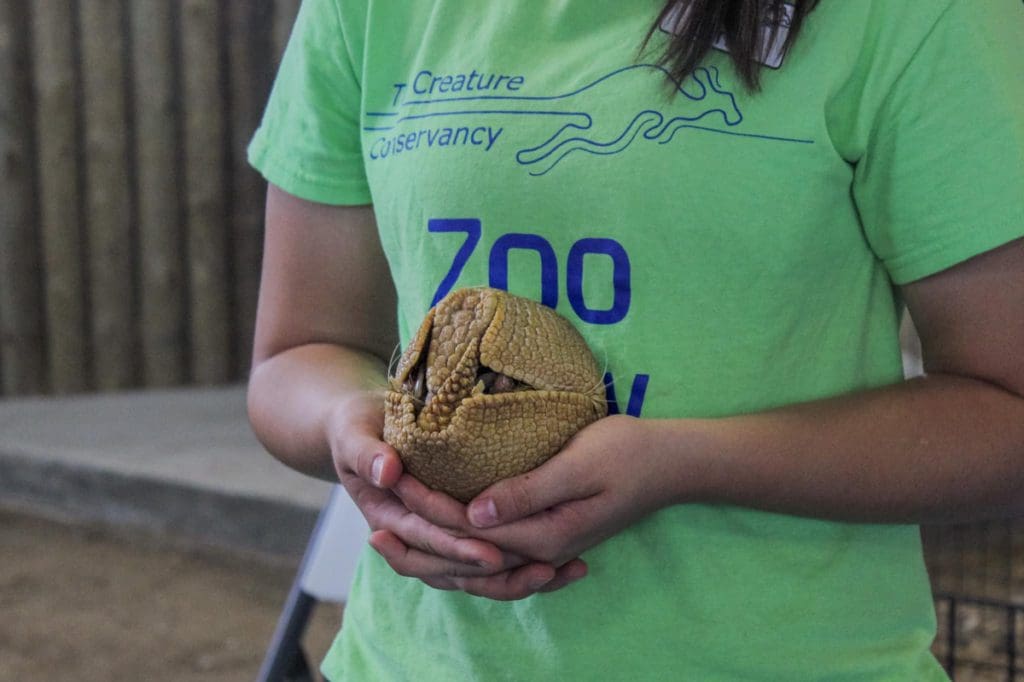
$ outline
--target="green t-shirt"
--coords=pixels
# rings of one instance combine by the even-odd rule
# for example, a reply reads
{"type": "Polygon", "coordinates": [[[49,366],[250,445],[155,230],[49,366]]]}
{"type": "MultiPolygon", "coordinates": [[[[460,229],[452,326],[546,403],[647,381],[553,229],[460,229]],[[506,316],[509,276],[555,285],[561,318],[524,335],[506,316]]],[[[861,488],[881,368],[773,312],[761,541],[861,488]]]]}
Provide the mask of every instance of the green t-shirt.
{"type": "MultiPolygon", "coordinates": [[[[724,51],[715,49],[691,78],[675,88],[653,63],[667,36],[656,30],[646,55],[637,52],[662,0],[548,0],[471,3],[460,0],[305,0],[250,158],[269,181],[298,196],[330,204],[372,203],[399,297],[399,321],[405,341],[437,298],[455,287],[489,284],[544,301],[574,322],[607,366],[613,410],[649,418],[720,417],[829,396],[901,380],[895,285],[924,277],[1024,234],[1024,7],[1016,0],[823,0],[780,68],[765,69],[761,94],[745,92],[724,51]]],[[[332,680],[667,679],[696,680],[945,680],[929,651],[935,620],[916,527],[832,523],[725,506],[682,505],[663,510],[585,554],[591,575],[566,589],[507,604],[435,589],[394,574],[372,550],[362,556],[341,633],[322,666],[332,680]]]]}

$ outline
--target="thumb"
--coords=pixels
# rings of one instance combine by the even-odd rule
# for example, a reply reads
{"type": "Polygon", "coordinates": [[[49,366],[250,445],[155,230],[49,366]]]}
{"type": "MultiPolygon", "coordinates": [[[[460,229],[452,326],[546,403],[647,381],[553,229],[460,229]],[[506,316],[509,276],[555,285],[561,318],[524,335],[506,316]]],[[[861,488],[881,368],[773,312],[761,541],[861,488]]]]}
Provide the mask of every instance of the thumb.
{"type": "Polygon", "coordinates": [[[391,446],[377,437],[362,434],[358,435],[353,434],[348,436],[344,449],[347,454],[343,466],[364,480],[379,488],[390,488],[397,484],[403,472],[403,466],[397,451],[391,446]]]}
{"type": "Polygon", "coordinates": [[[576,464],[576,458],[564,453],[553,457],[539,467],[522,475],[497,482],[485,490],[470,502],[467,512],[470,523],[477,528],[486,528],[519,520],[562,503],[592,495],[598,491],[590,486],[576,464]]]}

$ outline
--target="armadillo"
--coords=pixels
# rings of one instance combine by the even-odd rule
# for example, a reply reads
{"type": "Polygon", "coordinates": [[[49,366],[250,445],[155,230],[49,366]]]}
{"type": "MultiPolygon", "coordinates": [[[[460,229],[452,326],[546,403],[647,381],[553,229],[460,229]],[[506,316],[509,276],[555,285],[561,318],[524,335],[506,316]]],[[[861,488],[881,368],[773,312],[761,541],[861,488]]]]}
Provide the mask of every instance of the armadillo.
{"type": "Polygon", "coordinates": [[[454,290],[430,310],[397,364],[385,400],[384,439],[397,450],[407,471],[430,487],[466,502],[493,483],[534,469],[552,456],[580,429],[607,414],[603,372],[581,334],[562,315],[540,303],[496,289],[480,287],[454,290]]]}

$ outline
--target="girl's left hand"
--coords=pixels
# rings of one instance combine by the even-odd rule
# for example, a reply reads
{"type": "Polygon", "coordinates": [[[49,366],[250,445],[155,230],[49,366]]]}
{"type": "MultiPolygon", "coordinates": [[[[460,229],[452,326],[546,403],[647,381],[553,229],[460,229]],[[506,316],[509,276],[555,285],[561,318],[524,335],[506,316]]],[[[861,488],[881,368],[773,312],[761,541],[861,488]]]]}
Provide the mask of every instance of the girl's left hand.
{"type": "Polygon", "coordinates": [[[498,482],[479,494],[467,507],[410,479],[395,490],[411,510],[437,524],[449,527],[457,526],[473,537],[491,542],[505,551],[559,567],[578,560],[579,555],[656,510],[673,502],[679,462],[672,462],[663,449],[655,447],[653,433],[656,422],[619,415],[603,418],[578,432],[559,453],[538,468],[520,476],[498,482]]]}
{"type": "Polygon", "coordinates": [[[672,501],[674,491],[671,484],[676,475],[665,452],[654,446],[652,430],[656,422],[620,415],[600,419],[579,432],[561,452],[533,471],[492,485],[469,503],[467,514],[475,535],[509,551],[557,566],[576,557],[672,501]]]}

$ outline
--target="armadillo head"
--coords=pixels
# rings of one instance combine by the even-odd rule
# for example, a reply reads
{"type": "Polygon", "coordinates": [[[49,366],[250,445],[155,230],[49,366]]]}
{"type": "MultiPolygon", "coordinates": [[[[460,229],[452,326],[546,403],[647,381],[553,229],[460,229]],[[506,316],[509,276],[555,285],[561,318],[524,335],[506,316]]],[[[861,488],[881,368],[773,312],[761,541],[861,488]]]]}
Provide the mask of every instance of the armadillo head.
{"type": "Polygon", "coordinates": [[[442,490],[464,502],[498,480],[529,471],[556,453],[577,430],[607,414],[601,370],[579,332],[555,311],[533,301],[490,288],[475,288],[455,290],[431,309],[398,364],[386,397],[384,439],[398,450],[408,471],[432,488],[442,490]]]}

